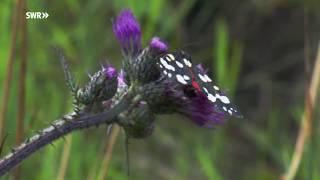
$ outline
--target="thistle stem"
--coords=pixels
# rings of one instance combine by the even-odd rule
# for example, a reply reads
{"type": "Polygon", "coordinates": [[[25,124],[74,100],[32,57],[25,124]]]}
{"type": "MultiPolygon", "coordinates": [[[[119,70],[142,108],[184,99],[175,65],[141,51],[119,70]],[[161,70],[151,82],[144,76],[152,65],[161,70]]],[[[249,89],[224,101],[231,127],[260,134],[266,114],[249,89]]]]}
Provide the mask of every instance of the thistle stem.
{"type": "Polygon", "coordinates": [[[0,176],[2,176],[10,170],[19,164],[25,159],[35,152],[39,150],[43,147],[51,143],[55,140],[64,136],[76,130],[79,130],[104,124],[108,124],[115,123],[118,115],[125,110],[130,107],[132,100],[132,96],[127,95],[123,97],[119,103],[109,110],[104,112],[92,115],[81,115],[77,117],[69,115],[55,121],[48,127],[44,129],[37,134],[28,139],[18,147],[13,149],[11,153],[7,155],[2,159],[0,161],[0,176]]]}

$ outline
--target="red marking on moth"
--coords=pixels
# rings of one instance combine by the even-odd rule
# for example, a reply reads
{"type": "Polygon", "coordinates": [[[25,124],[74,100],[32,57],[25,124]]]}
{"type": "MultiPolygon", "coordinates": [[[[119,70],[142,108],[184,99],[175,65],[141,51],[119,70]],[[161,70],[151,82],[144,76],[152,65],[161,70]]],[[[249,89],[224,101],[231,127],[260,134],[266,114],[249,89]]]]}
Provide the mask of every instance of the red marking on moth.
{"type": "Polygon", "coordinates": [[[198,83],[196,81],[192,80],[192,85],[197,91],[201,91],[200,87],[198,83]]]}
{"type": "Polygon", "coordinates": [[[201,92],[201,90],[199,84],[194,80],[195,78],[195,76],[191,68],[188,69],[192,77],[192,85],[197,91],[201,92]]]}

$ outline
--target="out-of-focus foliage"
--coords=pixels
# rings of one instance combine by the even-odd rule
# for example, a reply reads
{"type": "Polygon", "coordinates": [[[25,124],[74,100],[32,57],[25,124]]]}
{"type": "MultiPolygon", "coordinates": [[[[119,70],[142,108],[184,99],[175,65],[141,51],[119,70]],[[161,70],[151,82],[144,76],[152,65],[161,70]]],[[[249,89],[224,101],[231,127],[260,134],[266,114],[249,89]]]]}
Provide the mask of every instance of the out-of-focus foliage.
{"type": "MultiPolygon", "coordinates": [[[[200,63],[210,68],[209,72],[220,85],[230,94],[243,112],[245,119],[230,120],[222,126],[210,130],[197,127],[184,117],[172,115],[158,117],[155,133],[146,140],[131,140],[130,147],[131,179],[266,179],[277,179],[288,168],[303,110],[305,77],[304,70],[304,16],[308,17],[309,23],[306,32],[309,37],[311,64],[315,56],[319,38],[320,18],[318,1],[303,2],[298,0],[280,1],[265,1],[197,0],[175,1],[163,0],[142,1],[124,0],[104,1],[100,0],[82,1],[71,0],[65,1],[28,0],[27,11],[42,11],[50,13],[48,19],[38,20],[27,20],[28,32],[28,55],[26,115],[25,119],[26,137],[46,126],[52,121],[71,110],[71,97],[65,85],[58,57],[53,48],[58,47],[63,48],[80,85],[87,81],[87,73],[92,73],[98,69],[101,63],[108,61],[117,67],[121,68],[121,56],[120,49],[112,33],[112,19],[124,8],[130,8],[141,23],[144,44],[148,43],[152,36],[160,36],[168,43],[172,51],[183,49],[192,54],[194,61],[200,63]]],[[[106,127],[101,127],[72,134],[72,144],[65,179],[95,179],[99,172],[107,138],[106,127]]],[[[22,179],[56,179],[60,166],[64,141],[59,139],[52,147],[46,147],[22,163],[22,179]]],[[[11,24],[15,1],[2,0],[0,4],[0,82],[3,82],[6,71],[6,62],[10,46],[11,24]]],[[[319,121],[314,121],[312,142],[308,144],[297,179],[320,179],[320,168],[319,144],[319,121]]],[[[16,126],[18,62],[15,62],[14,75],[11,88],[10,101],[5,130],[9,134],[4,151],[8,152],[14,143],[16,126]]],[[[127,179],[124,162],[123,138],[119,138],[116,144],[108,174],[109,179],[127,179]]],[[[314,119],[319,118],[319,111],[315,111],[314,119]]],[[[10,179],[9,174],[3,179],[10,179]]]]}

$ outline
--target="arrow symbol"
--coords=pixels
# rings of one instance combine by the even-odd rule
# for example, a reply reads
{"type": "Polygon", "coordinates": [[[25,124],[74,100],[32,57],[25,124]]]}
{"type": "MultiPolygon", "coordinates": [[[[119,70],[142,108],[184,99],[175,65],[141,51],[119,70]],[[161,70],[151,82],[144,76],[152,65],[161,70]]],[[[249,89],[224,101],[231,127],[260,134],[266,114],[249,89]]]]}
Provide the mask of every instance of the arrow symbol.
{"type": "Polygon", "coordinates": [[[48,18],[49,14],[46,12],[42,12],[42,19],[44,19],[48,18]]]}

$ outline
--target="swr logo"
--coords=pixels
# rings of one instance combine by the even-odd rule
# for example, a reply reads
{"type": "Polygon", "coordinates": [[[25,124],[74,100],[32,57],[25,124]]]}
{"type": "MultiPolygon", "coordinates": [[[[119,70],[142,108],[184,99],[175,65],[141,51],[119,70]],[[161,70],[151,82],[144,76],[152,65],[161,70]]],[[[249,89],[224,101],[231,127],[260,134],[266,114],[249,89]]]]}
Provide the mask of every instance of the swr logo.
{"type": "Polygon", "coordinates": [[[49,14],[46,12],[26,12],[26,19],[45,19],[49,17],[49,14]]]}

